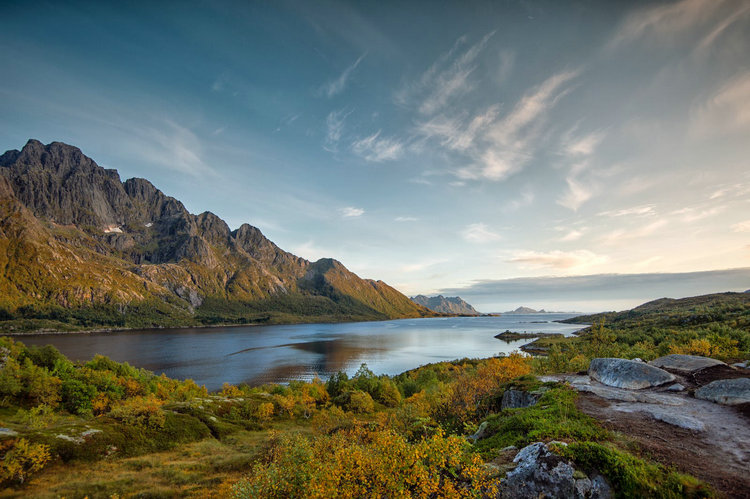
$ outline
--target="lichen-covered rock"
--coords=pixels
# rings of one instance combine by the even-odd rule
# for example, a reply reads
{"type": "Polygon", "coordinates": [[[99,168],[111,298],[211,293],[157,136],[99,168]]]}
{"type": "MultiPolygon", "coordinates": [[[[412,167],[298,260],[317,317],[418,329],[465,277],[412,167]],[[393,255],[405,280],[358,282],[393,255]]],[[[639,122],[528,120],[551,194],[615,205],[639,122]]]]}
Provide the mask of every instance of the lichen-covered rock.
{"type": "Polygon", "coordinates": [[[694,355],[672,354],[649,361],[650,365],[660,368],[675,371],[681,374],[689,374],[710,367],[721,365],[727,365],[723,362],[712,358],[694,355]]]}
{"type": "Polygon", "coordinates": [[[604,479],[597,475],[592,479],[574,468],[573,464],[552,451],[547,445],[541,442],[537,442],[522,449],[513,460],[517,464],[516,468],[509,472],[500,484],[498,497],[505,499],[536,499],[540,497],[551,498],[608,498],[612,496],[611,489],[604,479]]]}
{"type": "Polygon", "coordinates": [[[701,399],[725,405],[736,405],[746,403],[750,403],[750,378],[738,378],[734,379],[716,380],[702,387],[695,391],[695,397],[701,399]]]}
{"type": "Polygon", "coordinates": [[[620,388],[633,389],[640,389],[652,387],[675,381],[675,376],[659,368],[640,362],[617,358],[596,358],[591,361],[588,372],[592,378],[606,385],[620,388]]]}
{"type": "Polygon", "coordinates": [[[536,404],[542,395],[541,393],[523,391],[521,390],[509,389],[504,392],[501,402],[501,409],[524,408],[532,406],[536,404]]]}

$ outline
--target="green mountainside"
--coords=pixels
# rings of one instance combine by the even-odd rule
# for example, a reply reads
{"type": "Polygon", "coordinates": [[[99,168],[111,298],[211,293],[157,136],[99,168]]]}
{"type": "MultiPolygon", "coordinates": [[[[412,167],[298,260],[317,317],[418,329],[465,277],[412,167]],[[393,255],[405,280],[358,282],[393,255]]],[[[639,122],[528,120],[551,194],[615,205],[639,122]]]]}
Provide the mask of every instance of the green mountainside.
{"type": "Polygon", "coordinates": [[[0,157],[0,330],[77,329],[96,327],[142,327],[264,322],[303,322],[386,319],[434,315],[383,282],[362,279],[331,258],[310,262],[280,249],[257,229],[245,223],[233,232],[224,221],[212,213],[190,214],[181,202],[162,193],[146,180],[135,178],[121,182],[117,171],[101,168],[77,148],[56,142],[46,145],[31,139],[21,151],[11,150],[0,157]]]}
{"type": "Polygon", "coordinates": [[[663,327],[682,328],[698,326],[722,325],[740,328],[750,328],[750,293],[742,293],[726,292],[678,299],[662,298],[645,303],[630,310],[619,312],[607,312],[596,314],[579,316],[560,322],[573,323],[594,324],[604,322],[610,327],[618,329],[630,329],[648,327],[663,327]]]}

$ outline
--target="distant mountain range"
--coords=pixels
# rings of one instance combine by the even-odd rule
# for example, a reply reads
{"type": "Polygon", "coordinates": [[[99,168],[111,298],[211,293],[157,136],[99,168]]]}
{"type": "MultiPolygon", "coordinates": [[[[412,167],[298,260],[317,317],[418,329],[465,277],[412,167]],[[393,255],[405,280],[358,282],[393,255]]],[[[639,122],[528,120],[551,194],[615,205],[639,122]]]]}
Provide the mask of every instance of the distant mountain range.
{"type": "Polygon", "coordinates": [[[117,171],[100,167],[77,148],[57,142],[46,145],[31,139],[21,151],[11,150],[0,156],[0,315],[0,329],[37,327],[61,328],[178,326],[230,323],[368,320],[429,316],[434,314],[383,282],[362,279],[331,258],[311,262],[280,249],[253,226],[245,224],[234,230],[210,211],[193,216],[179,201],[162,193],[145,179],[134,178],[121,182],[117,171]]]}
{"type": "Polygon", "coordinates": [[[459,297],[445,297],[441,295],[430,297],[423,295],[418,295],[410,298],[417,304],[436,312],[448,314],[471,315],[482,315],[477,311],[471,305],[459,297]]]}

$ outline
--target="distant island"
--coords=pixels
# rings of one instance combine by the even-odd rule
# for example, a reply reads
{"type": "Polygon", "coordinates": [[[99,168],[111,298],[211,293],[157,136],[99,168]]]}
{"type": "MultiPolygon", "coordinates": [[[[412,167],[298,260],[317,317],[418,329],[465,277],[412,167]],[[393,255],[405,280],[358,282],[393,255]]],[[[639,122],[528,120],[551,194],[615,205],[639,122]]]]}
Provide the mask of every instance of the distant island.
{"type": "Polygon", "coordinates": [[[441,295],[430,297],[423,295],[418,295],[410,298],[415,303],[438,313],[465,315],[482,315],[471,305],[459,297],[445,297],[441,295]]]}
{"type": "Polygon", "coordinates": [[[549,314],[556,313],[564,313],[566,312],[552,311],[547,311],[543,309],[537,310],[527,307],[523,306],[519,306],[519,307],[512,311],[502,312],[506,315],[523,314],[542,314],[551,313],[549,314]]]}

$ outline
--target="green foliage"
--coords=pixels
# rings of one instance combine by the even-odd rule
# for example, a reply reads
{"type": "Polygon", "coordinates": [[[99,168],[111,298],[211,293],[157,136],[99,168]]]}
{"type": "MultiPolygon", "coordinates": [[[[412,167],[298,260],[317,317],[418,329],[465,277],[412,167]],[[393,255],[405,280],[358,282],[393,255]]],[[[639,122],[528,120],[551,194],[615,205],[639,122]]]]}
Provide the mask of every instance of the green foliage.
{"type": "Polygon", "coordinates": [[[77,379],[66,379],[62,384],[63,406],[70,412],[75,414],[84,415],[90,413],[92,409],[92,401],[98,392],[95,387],[85,383],[77,379]]]}
{"type": "Polygon", "coordinates": [[[661,465],[647,463],[642,460],[623,452],[595,442],[583,442],[557,447],[556,451],[572,459],[583,468],[590,471],[596,471],[604,475],[613,486],[617,498],[643,497],[664,498],[691,498],[710,497],[712,493],[708,487],[691,477],[664,469],[661,465]]]}
{"type": "Polygon", "coordinates": [[[50,458],[49,448],[44,445],[31,443],[22,438],[17,440],[7,440],[0,442],[0,452],[3,456],[0,460],[0,485],[6,486],[15,483],[22,483],[30,476],[38,472],[49,462],[50,458]]]}
{"type": "Polygon", "coordinates": [[[579,411],[575,405],[577,393],[568,387],[558,387],[546,390],[536,405],[521,409],[508,409],[489,417],[487,430],[491,437],[478,441],[476,447],[483,456],[491,458],[497,450],[513,444],[520,448],[533,442],[554,440],[567,441],[598,441],[608,438],[608,433],[599,426],[595,420],[579,411]]]}

